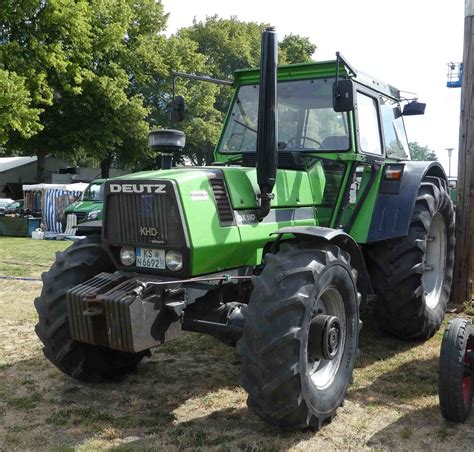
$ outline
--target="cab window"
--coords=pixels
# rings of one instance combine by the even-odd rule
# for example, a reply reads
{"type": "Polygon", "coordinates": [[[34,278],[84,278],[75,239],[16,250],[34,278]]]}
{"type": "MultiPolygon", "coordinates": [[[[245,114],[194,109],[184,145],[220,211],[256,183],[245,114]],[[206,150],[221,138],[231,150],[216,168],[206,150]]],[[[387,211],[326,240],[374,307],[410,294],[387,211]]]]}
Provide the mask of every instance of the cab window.
{"type": "Polygon", "coordinates": [[[357,106],[359,130],[359,141],[362,152],[381,155],[382,153],[379,124],[377,109],[377,100],[360,92],[357,92],[357,106]]]}
{"type": "Polygon", "coordinates": [[[400,106],[395,102],[381,96],[380,103],[382,124],[385,142],[385,150],[388,157],[407,159],[409,155],[409,149],[400,106]]]}

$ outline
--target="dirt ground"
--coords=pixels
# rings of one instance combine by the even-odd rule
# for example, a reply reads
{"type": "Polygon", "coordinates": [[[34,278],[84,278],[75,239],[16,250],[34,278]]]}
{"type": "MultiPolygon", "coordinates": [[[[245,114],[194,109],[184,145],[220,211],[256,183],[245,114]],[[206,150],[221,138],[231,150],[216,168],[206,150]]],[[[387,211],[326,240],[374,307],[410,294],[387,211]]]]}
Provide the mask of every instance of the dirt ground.
{"type": "MultiPolygon", "coordinates": [[[[33,302],[42,285],[39,281],[0,280],[0,450],[198,450],[326,450],[337,449],[470,450],[474,443],[474,413],[464,425],[453,425],[442,420],[439,410],[437,392],[437,372],[439,348],[442,331],[426,343],[404,343],[381,335],[367,313],[361,336],[361,353],[355,372],[355,380],[348,393],[346,403],[331,424],[326,425],[318,432],[284,433],[265,424],[247,409],[245,392],[239,385],[240,358],[235,351],[206,336],[188,334],[158,349],[141,363],[135,373],[121,380],[100,384],[79,383],[64,375],[44,358],[40,343],[34,332],[36,317],[33,302]]],[[[66,243],[43,244],[26,239],[0,239],[1,259],[0,274],[35,278],[52,263],[54,249],[65,249],[66,243]]]]}

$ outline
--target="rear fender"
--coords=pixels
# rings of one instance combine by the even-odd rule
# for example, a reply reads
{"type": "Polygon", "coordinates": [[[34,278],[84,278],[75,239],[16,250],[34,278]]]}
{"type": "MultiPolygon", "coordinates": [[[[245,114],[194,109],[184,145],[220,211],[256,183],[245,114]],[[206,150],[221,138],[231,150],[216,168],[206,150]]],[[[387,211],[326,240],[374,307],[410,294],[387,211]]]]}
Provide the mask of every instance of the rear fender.
{"type": "Polygon", "coordinates": [[[351,258],[351,265],[358,271],[357,286],[362,298],[362,303],[365,303],[368,293],[373,293],[370,278],[365,263],[364,257],[361,249],[351,236],[341,230],[315,226],[301,226],[299,227],[288,227],[282,228],[273,233],[273,235],[278,235],[277,241],[272,242],[272,252],[276,251],[282,237],[286,234],[290,234],[294,235],[296,240],[301,239],[321,239],[333,244],[348,252],[351,258]]]}
{"type": "Polygon", "coordinates": [[[401,180],[397,181],[382,179],[373,212],[367,240],[367,244],[394,238],[407,236],[418,192],[420,185],[423,180],[431,181],[440,187],[441,183],[446,189],[447,185],[447,180],[446,175],[441,165],[437,162],[407,161],[403,162],[386,165],[384,171],[389,167],[400,167],[402,170],[401,180]]]}

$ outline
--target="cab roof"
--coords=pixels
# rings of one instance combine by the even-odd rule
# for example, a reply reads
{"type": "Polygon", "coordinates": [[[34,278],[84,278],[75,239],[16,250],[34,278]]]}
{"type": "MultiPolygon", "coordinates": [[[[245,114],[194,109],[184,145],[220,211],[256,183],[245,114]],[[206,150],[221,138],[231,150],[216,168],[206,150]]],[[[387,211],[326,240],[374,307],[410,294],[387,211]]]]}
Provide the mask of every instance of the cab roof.
{"type": "MultiPolygon", "coordinates": [[[[336,73],[336,60],[331,61],[311,62],[283,65],[278,66],[278,79],[282,81],[287,80],[293,80],[313,78],[335,77],[336,73]]],[[[364,86],[389,97],[397,101],[401,101],[400,90],[391,85],[387,84],[357,70],[355,76],[351,76],[350,78],[364,86]]],[[[240,85],[248,84],[259,83],[259,68],[249,68],[247,69],[240,69],[235,71],[233,85],[234,88],[240,85]]],[[[341,77],[347,77],[347,73],[344,69],[341,63],[340,70],[341,77]]]]}

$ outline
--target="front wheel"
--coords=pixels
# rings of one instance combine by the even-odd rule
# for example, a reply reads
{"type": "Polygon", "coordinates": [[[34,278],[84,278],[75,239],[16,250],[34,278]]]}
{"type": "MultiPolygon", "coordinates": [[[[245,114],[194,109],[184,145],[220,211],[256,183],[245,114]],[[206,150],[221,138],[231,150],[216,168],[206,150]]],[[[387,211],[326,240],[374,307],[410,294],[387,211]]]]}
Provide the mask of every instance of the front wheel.
{"type": "Polygon", "coordinates": [[[342,405],[352,374],[357,353],[359,328],[359,296],[356,286],[356,272],[351,268],[349,255],[334,245],[322,241],[317,243],[311,242],[282,243],[279,253],[265,255],[266,264],[260,276],[254,279],[254,288],[245,315],[244,335],[236,346],[243,358],[242,383],[248,394],[248,405],[258,415],[270,423],[286,429],[320,428],[323,422],[332,420],[338,407],[342,405]]]}
{"type": "Polygon", "coordinates": [[[464,422],[467,418],[471,410],[473,393],[474,351],[474,332],[469,321],[461,319],[455,319],[448,324],[443,337],[441,348],[439,367],[439,394],[440,406],[443,417],[448,420],[454,422],[464,422]]]}
{"type": "Polygon", "coordinates": [[[123,375],[133,370],[147,352],[130,353],[114,350],[101,346],[78,342],[72,339],[70,333],[66,297],[67,290],[90,279],[100,273],[114,271],[114,267],[107,253],[101,244],[101,237],[96,235],[82,240],[78,240],[63,252],[57,254],[56,260],[49,272],[42,274],[43,286],[40,296],[35,300],[35,307],[38,313],[38,322],[35,328],[36,333],[44,345],[44,353],[48,360],[64,373],[78,380],[92,382],[96,382],[123,375]]]}

